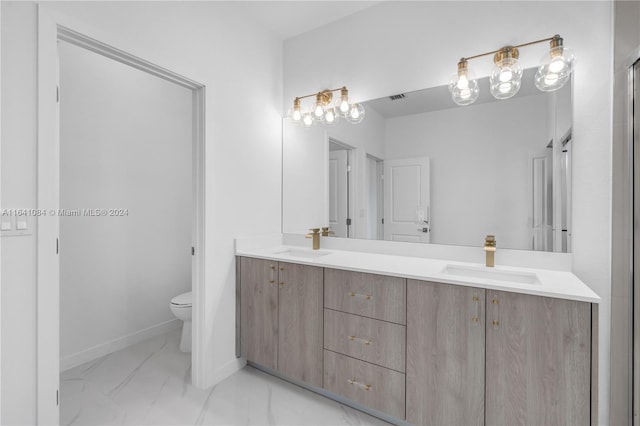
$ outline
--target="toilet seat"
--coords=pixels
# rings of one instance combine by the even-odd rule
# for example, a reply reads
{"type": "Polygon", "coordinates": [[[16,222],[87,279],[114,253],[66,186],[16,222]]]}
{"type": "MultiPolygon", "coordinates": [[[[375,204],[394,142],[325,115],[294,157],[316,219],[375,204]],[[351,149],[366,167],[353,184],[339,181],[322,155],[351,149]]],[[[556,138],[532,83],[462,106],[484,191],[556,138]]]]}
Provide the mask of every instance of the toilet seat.
{"type": "Polygon", "coordinates": [[[192,307],[192,292],[188,292],[179,295],[172,298],[170,303],[175,307],[182,308],[188,308],[192,307]]]}

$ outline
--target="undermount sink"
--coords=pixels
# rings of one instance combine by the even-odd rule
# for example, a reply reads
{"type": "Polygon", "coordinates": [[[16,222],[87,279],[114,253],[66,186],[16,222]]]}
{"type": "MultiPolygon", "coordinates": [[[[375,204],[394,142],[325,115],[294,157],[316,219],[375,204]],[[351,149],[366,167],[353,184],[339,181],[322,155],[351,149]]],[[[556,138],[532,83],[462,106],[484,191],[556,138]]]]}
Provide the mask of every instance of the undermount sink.
{"type": "Polygon", "coordinates": [[[331,253],[330,251],[322,250],[314,250],[298,248],[292,248],[277,253],[277,254],[288,255],[294,257],[305,258],[312,259],[320,257],[325,256],[331,253]]]}
{"type": "Polygon", "coordinates": [[[484,267],[480,267],[457,265],[447,265],[442,272],[445,274],[459,277],[484,279],[515,283],[535,285],[541,285],[540,281],[535,273],[515,271],[508,271],[484,267]]]}

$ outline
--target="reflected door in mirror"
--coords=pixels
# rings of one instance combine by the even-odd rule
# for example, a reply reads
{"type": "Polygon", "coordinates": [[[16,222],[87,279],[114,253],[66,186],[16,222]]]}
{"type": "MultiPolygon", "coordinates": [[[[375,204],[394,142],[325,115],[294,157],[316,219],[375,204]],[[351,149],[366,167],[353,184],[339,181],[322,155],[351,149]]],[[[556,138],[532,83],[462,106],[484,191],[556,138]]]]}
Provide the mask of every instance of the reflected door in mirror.
{"type": "Polygon", "coordinates": [[[429,157],[418,157],[405,159],[388,160],[384,161],[384,199],[389,201],[385,204],[385,216],[384,230],[385,240],[409,242],[415,242],[430,243],[430,225],[429,212],[430,208],[429,177],[429,157]]]}

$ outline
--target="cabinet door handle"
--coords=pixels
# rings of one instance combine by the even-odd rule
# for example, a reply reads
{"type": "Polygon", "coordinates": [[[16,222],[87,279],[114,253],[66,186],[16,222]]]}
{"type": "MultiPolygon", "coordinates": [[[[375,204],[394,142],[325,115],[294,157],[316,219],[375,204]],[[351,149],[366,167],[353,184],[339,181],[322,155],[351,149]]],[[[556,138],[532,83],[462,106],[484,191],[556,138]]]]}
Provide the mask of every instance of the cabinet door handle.
{"type": "Polygon", "coordinates": [[[366,391],[368,391],[372,390],[372,386],[368,384],[364,384],[359,382],[355,379],[348,379],[347,381],[348,383],[366,391]]]}
{"type": "Polygon", "coordinates": [[[475,305],[475,313],[472,317],[471,321],[475,324],[479,324],[480,320],[480,299],[478,295],[474,293],[472,299],[475,305]]]}
{"type": "Polygon", "coordinates": [[[347,337],[349,341],[356,341],[362,343],[367,346],[372,344],[373,343],[372,340],[360,338],[359,338],[355,336],[351,335],[347,337]]]}
{"type": "Polygon", "coordinates": [[[498,329],[500,324],[500,311],[499,300],[498,296],[493,296],[492,298],[493,314],[492,325],[494,329],[498,329]]]}
{"type": "Polygon", "coordinates": [[[275,265],[271,264],[270,267],[270,271],[269,284],[272,285],[275,283],[275,265]]]}
{"type": "Polygon", "coordinates": [[[282,280],[279,284],[280,286],[284,286],[285,284],[284,280],[283,282],[282,280]]]}
{"type": "Polygon", "coordinates": [[[352,297],[356,297],[363,298],[366,300],[372,300],[373,298],[373,296],[369,294],[358,293],[352,292],[348,292],[348,296],[352,297]]]}

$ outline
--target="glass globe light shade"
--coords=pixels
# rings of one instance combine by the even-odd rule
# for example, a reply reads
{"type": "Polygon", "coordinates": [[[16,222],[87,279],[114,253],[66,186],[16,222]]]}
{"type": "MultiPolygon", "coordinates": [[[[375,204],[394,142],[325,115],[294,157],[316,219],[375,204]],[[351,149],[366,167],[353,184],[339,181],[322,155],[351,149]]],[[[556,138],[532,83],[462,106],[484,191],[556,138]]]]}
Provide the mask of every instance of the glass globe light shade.
{"type": "Polygon", "coordinates": [[[338,113],[336,108],[332,107],[326,109],[325,112],[324,116],[322,120],[322,123],[328,126],[334,126],[338,123],[340,116],[340,114],[338,113]]]}
{"type": "Polygon", "coordinates": [[[569,79],[572,72],[575,56],[572,50],[562,46],[556,46],[550,50],[549,54],[545,55],[541,60],[541,64],[536,73],[535,78],[535,84],[538,89],[542,91],[552,91],[557,90],[564,86],[569,79]]]}
{"type": "Polygon", "coordinates": [[[453,75],[451,79],[448,87],[452,97],[452,100],[458,105],[464,106],[472,104],[479,97],[479,88],[478,83],[473,73],[465,69],[453,75]]]}
{"type": "Polygon", "coordinates": [[[304,111],[300,108],[293,108],[288,111],[287,116],[287,117],[292,123],[297,124],[301,124],[304,115],[304,111]]]}
{"type": "Polygon", "coordinates": [[[313,120],[320,121],[324,118],[325,110],[324,106],[321,102],[317,102],[313,107],[311,114],[313,120]]]}
{"type": "Polygon", "coordinates": [[[520,90],[522,74],[523,73],[522,68],[515,58],[507,57],[497,63],[490,78],[490,90],[492,95],[498,99],[507,99],[512,97],[520,90]]]}
{"type": "Polygon", "coordinates": [[[345,86],[341,90],[341,94],[334,104],[335,110],[340,116],[346,117],[349,112],[350,108],[350,104],[348,96],[348,91],[345,86]]]}
{"type": "Polygon", "coordinates": [[[302,119],[302,125],[307,128],[312,126],[314,122],[313,118],[311,113],[304,113],[302,119]]]}
{"type": "Polygon", "coordinates": [[[355,124],[360,123],[364,119],[365,113],[365,109],[361,104],[357,103],[350,104],[350,108],[346,118],[350,123],[355,124]]]}

